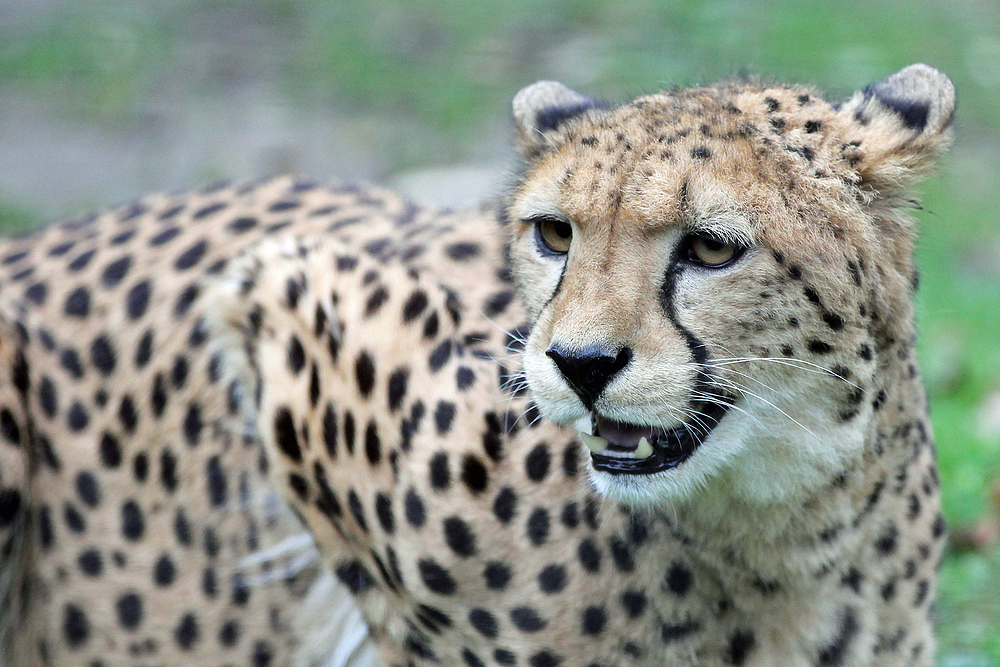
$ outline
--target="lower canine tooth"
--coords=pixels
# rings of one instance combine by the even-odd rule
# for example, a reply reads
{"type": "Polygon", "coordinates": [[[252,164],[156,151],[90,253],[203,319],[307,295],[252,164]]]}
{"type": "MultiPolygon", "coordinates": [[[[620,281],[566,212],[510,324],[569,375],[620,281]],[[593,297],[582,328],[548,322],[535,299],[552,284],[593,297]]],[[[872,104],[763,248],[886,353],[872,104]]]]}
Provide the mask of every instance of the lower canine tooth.
{"type": "Polygon", "coordinates": [[[580,432],[580,438],[587,448],[595,454],[601,454],[608,448],[608,441],[601,437],[592,435],[584,432],[580,432]]]}
{"type": "Polygon", "coordinates": [[[647,458],[653,454],[653,448],[646,437],[641,437],[636,450],[636,459],[643,459],[647,458]]]}

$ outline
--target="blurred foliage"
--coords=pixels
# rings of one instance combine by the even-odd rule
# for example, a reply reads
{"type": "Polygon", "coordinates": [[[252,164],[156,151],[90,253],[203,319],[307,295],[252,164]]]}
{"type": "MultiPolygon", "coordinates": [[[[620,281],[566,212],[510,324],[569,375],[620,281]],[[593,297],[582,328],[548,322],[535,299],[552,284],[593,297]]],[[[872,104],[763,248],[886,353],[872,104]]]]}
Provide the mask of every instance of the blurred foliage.
{"type": "MultiPolygon", "coordinates": [[[[400,118],[443,135],[445,143],[471,145],[485,126],[503,122],[512,93],[532,80],[550,77],[611,100],[664,87],[705,82],[743,72],[760,72],[783,80],[815,82],[838,97],[913,62],[927,62],[950,74],[959,91],[958,145],[938,178],[926,186],[919,257],[924,272],[919,307],[923,334],[920,349],[939,447],[946,513],[953,526],[970,526],[994,511],[990,490],[1000,476],[1000,236],[995,199],[1000,186],[1000,4],[989,0],[894,0],[827,3],[784,0],[655,1],[549,0],[330,1],[312,0],[163,0],[156,2],[40,2],[39,14],[0,24],[0,89],[53,98],[65,113],[100,123],[114,123],[149,94],[168,95],[179,79],[214,94],[246,78],[265,77],[293,104],[319,106],[338,114],[400,118]]],[[[1000,553],[994,548],[948,557],[943,565],[940,609],[943,665],[1000,665],[1000,553]]],[[[7,229],[24,227],[32,216],[16,207],[0,206],[0,225],[7,229]]],[[[427,155],[428,164],[452,158],[450,145],[427,155]]]]}

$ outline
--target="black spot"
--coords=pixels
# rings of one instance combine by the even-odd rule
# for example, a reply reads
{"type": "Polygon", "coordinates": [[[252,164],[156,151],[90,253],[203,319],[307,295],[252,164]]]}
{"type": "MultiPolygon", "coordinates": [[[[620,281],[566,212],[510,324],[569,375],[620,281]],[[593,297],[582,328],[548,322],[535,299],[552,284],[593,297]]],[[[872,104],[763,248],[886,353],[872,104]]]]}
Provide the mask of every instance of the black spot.
{"type": "Polygon", "coordinates": [[[380,286],[375,289],[368,299],[366,303],[364,314],[366,318],[375,315],[389,298],[388,292],[384,287],[380,286]]]}
{"type": "Polygon", "coordinates": [[[577,552],[578,559],[585,570],[594,573],[598,572],[600,568],[601,556],[600,550],[590,538],[585,538],[580,542],[577,552]]]}
{"type": "Polygon", "coordinates": [[[135,285],[129,292],[126,298],[126,310],[129,317],[134,320],[143,316],[147,309],[151,293],[151,287],[148,280],[135,285]]]}
{"type": "Polygon", "coordinates": [[[381,440],[377,432],[377,428],[374,420],[370,420],[366,428],[365,437],[365,449],[366,457],[370,465],[374,466],[381,462],[381,440]]]}
{"type": "Polygon", "coordinates": [[[516,512],[517,504],[517,497],[514,491],[511,487],[503,487],[498,492],[493,504],[493,512],[497,519],[505,524],[510,522],[513,518],[516,512]]]}
{"type": "Polygon", "coordinates": [[[141,369],[149,362],[152,353],[153,335],[151,330],[147,330],[141,338],[137,347],[134,361],[136,368],[141,369]]]}
{"type": "Polygon", "coordinates": [[[442,491],[448,488],[451,479],[447,453],[443,452],[438,452],[432,456],[429,465],[429,476],[431,487],[438,491],[442,491]]]}
{"type": "Polygon", "coordinates": [[[617,568],[623,572],[630,572],[634,570],[635,566],[635,561],[631,550],[627,543],[618,537],[612,537],[609,541],[609,548],[612,558],[617,568]]]}
{"type": "Polygon", "coordinates": [[[178,319],[184,316],[188,311],[196,299],[199,293],[199,286],[196,284],[190,284],[181,293],[175,303],[173,313],[174,317],[178,319]]]}
{"type": "Polygon", "coordinates": [[[375,368],[374,363],[370,355],[366,352],[361,352],[358,356],[355,363],[355,373],[358,386],[361,395],[365,398],[369,397],[374,387],[375,379],[375,368]]]}
{"type": "Polygon", "coordinates": [[[471,387],[475,380],[475,374],[471,369],[465,366],[459,366],[456,370],[456,385],[459,390],[463,391],[471,387]]]}
{"type": "Polygon", "coordinates": [[[290,411],[287,407],[281,407],[276,410],[276,414],[274,420],[274,426],[275,440],[278,447],[286,456],[296,463],[302,463],[302,454],[299,446],[298,439],[292,415],[290,411]]]}
{"type": "Polygon", "coordinates": [[[512,576],[510,568],[501,562],[495,561],[491,561],[485,566],[483,574],[486,585],[490,590],[504,590],[508,584],[512,576]]]}
{"type": "Polygon", "coordinates": [[[176,569],[169,555],[163,553],[154,566],[153,578],[154,582],[157,586],[163,587],[171,585],[174,581],[176,576],[176,569]]]}
{"type": "Polygon", "coordinates": [[[174,637],[178,647],[184,650],[191,650],[194,645],[199,639],[199,629],[195,615],[191,612],[183,616],[180,623],[174,631],[174,637]]]}
{"type": "Polygon", "coordinates": [[[576,502],[570,500],[563,508],[560,519],[563,525],[571,529],[576,528],[579,523],[579,512],[576,502]]]}
{"type": "Polygon", "coordinates": [[[409,373],[408,368],[402,367],[392,372],[389,378],[388,385],[388,405],[391,411],[395,412],[401,407],[407,388],[409,373]]]}
{"type": "Polygon", "coordinates": [[[352,413],[347,409],[344,414],[344,423],[343,427],[344,433],[344,440],[346,448],[349,454],[353,455],[355,444],[355,422],[352,413]]]}
{"type": "Polygon", "coordinates": [[[691,157],[697,159],[708,159],[711,157],[711,153],[709,149],[704,146],[693,148],[690,152],[691,157]]]}
{"type": "Polygon", "coordinates": [[[85,287],[78,287],[68,295],[64,304],[64,311],[67,316],[79,317],[83,318],[88,316],[90,311],[90,295],[89,290],[85,287]]]}
{"type": "Polygon", "coordinates": [[[88,266],[96,251],[93,248],[80,254],[68,264],[68,270],[76,272],[82,270],[88,266]]]}
{"type": "Polygon", "coordinates": [[[220,629],[219,634],[219,642],[224,646],[230,647],[236,644],[239,639],[240,631],[239,625],[237,621],[231,620],[225,622],[220,629]]]}
{"type": "Polygon", "coordinates": [[[738,630],[730,636],[728,663],[735,665],[743,665],[756,642],[753,632],[746,630],[738,630]]]}
{"type": "Polygon", "coordinates": [[[475,455],[466,455],[463,461],[461,477],[462,481],[473,495],[477,495],[485,491],[488,483],[488,476],[486,468],[482,462],[475,455]]]}
{"type": "MultiPolygon", "coordinates": [[[[184,420],[183,427],[186,443],[192,447],[198,445],[200,441],[200,436],[203,425],[200,408],[198,403],[191,403],[189,407],[184,420]]],[[[289,457],[293,456],[289,453],[289,457]]]]}
{"type": "Polygon", "coordinates": [[[143,608],[142,599],[136,594],[131,592],[121,595],[116,602],[116,609],[118,621],[122,628],[126,630],[133,630],[141,624],[143,617],[143,608]]]}
{"type": "Polygon", "coordinates": [[[491,295],[486,301],[483,307],[483,311],[487,317],[494,317],[503,313],[514,299],[515,295],[513,290],[504,290],[491,295]]]}
{"type": "Polygon", "coordinates": [[[428,558],[418,561],[418,569],[422,580],[425,586],[432,592],[442,595],[453,595],[457,589],[457,585],[450,573],[433,560],[428,558]]]}
{"type": "Polygon", "coordinates": [[[680,563],[676,563],[671,566],[666,575],[665,584],[670,591],[679,596],[685,595],[690,589],[693,582],[693,577],[689,569],[680,563]]]}
{"type": "Polygon", "coordinates": [[[63,631],[66,642],[70,649],[75,649],[80,647],[88,640],[90,629],[89,622],[86,615],[82,609],[73,603],[65,605],[63,619],[63,631]]]}
{"type": "Polygon", "coordinates": [[[415,290],[408,298],[403,307],[403,319],[404,323],[409,323],[421,315],[428,305],[428,299],[426,293],[421,290],[415,290]]]}
{"type": "Polygon", "coordinates": [[[80,357],[76,350],[71,348],[64,348],[60,354],[60,364],[74,379],[78,379],[82,378],[84,374],[84,370],[80,360],[80,357]]]}
{"type": "Polygon", "coordinates": [[[843,318],[835,313],[828,312],[824,312],[822,316],[824,321],[832,330],[837,331],[841,330],[843,328],[844,324],[843,318]]]}
{"type": "Polygon", "coordinates": [[[701,628],[700,624],[694,621],[686,621],[688,622],[677,624],[669,624],[665,623],[661,625],[661,630],[660,635],[663,643],[668,644],[684,639],[699,631],[701,628]]]}
{"type": "Polygon", "coordinates": [[[581,619],[581,634],[585,635],[596,635],[602,633],[607,621],[607,614],[603,607],[591,606],[584,609],[581,619]]]}
{"type": "Polygon", "coordinates": [[[34,283],[24,290],[24,297],[37,305],[42,305],[47,297],[48,289],[46,283],[38,282],[39,283],[34,283]]]}
{"type": "Polygon", "coordinates": [[[556,667],[562,662],[563,658],[547,650],[543,650],[534,654],[529,658],[528,663],[530,667],[556,667]]]}
{"type": "Polygon", "coordinates": [[[105,432],[102,435],[100,445],[100,456],[103,465],[108,468],[116,468],[120,465],[122,458],[122,453],[120,445],[117,439],[111,433],[105,432]]]}
{"type": "Polygon", "coordinates": [[[251,657],[252,663],[252,667],[270,667],[274,656],[274,650],[268,642],[261,640],[254,644],[253,652],[251,657]]]}
{"type": "Polygon", "coordinates": [[[78,564],[81,570],[85,575],[93,577],[100,576],[103,570],[103,561],[99,552],[94,549],[88,549],[81,553],[78,558],[78,564]]]}
{"type": "Polygon", "coordinates": [[[364,511],[360,498],[353,488],[348,493],[348,507],[354,520],[363,532],[367,533],[368,529],[367,522],[365,518],[364,511]]]}
{"type": "Polygon", "coordinates": [[[631,619],[635,619],[642,615],[647,605],[647,599],[644,593],[635,590],[622,592],[621,603],[623,608],[627,616],[631,619]]]}
{"type": "Polygon", "coordinates": [[[163,245],[167,243],[176,237],[181,233],[181,229],[178,227],[169,227],[150,238],[149,245],[153,247],[163,245]]]}
{"type": "Polygon", "coordinates": [[[495,616],[487,610],[480,608],[473,608],[469,613],[469,623],[481,634],[490,639],[496,638],[498,634],[498,622],[495,616]]]}
{"type": "Polygon", "coordinates": [[[337,521],[342,515],[342,508],[336,496],[328,484],[324,471],[320,463],[316,462],[314,468],[314,475],[319,491],[316,503],[317,509],[325,515],[329,521],[335,525],[337,521]]]}
{"type": "Polygon", "coordinates": [[[395,527],[394,517],[391,500],[388,496],[381,492],[376,494],[375,503],[376,515],[383,530],[388,534],[393,534],[395,527]]]}
{"type": "Polygon", "coordinates": [[[336,459],[337,453],[337,438],[338,434],[336,416],[332,404],[328,402],[325,406],[322,423],[322,435],[326,451],[331,459],[336,459]]]}
{"type": "Polygon", "coordinates": [[[288,484],[299,500],[303,503],[308,502],[309,490],[308,482],[302,475],[293,472],[288,474],[288,484]]]}
{"type": "Polygon", "coordinates": [[[404,510],[406,518],[409,524],[415,528],[420,528],[424,525],[426,518],[426,514],[423,502],[415,490],[412,486],[407,492],[404,498],[404,510]]]}
{"type": "Polygon", "coordinates": [[[186,270],[197,264],[204,256],[208,247],[206,240],[200,240],[182,252],[177,258],[174,265],[176,270],[186,270]]]}
{"type": "Polygon", "coordinates": [[[899,538],[899,532],[897,527],[894,523],[890,523],[885,526],[882,532],[876,540],[875,544],[875,548],[878,554],[884,556],[891,555],[897,549],[899,538]]]}
{"type": "Polygon", "coordinates": [[[511,610],[510,615],[511,620],[515,627],[524,632],[536,632],[544,629],[547,625],[547,621],[540,616],[535,610],[529,607],[518,607],[511,610]]]}
{"type": "Polygon", "coordinates": [[[139,505],[133,500],[128,500],[122,505],[121,522],[121,526],[122,534],[126,540],[135,541],[141,539],[144,533],[145,525],[144,519],[139,505]]]}
{"type": "Polygon", "coordinates": [[[89,414],[80,401],[75,401],[70,408],[67,417],[68,424],[71,431],[78,432],[83,430],[89,425],[89,414]]]}
{"type": "Polygon", "coordinates": [[[819,654],[818,664],[825,667],[831,667],[844,664],[851,644],[859,632],[860,628],[857,618],[856,611],[852,608],[848,607],[844,609],[838,633],[830,645],[822,649],[819,654]]]}
{"type": "Polygon", "coordinates": [[[442,436],[446,434],[450,431],[456,411],[456,406],[453,402],[441,400],[437,405],[434,414],[434,418],[437,434],[442,436]]]}
{"type": "Polygon", "coordinates": [[[429,366],[432,372],[437,372],[445,365],[450,357],[452,350],[452,343],[450,339],[446,339],[433,350],[429,358],[429,366]]]}
{"type": "Polygon", "coordinates": [[[43,412],[50,418],[54,418],[58,410],[58,400],[56,387],[52,380],[47,376],[43,376],[39,384],[39,399],[43,412]]]}
{"type": "Polygon", "coordinates": [[[551,457],[548,446],[543,443],[533,448],[526,458],[525,463],[527,475],[532,481],[539,482],[543,481],[549,471],[551,461],[551,457]]]}
{"type": "Polygon", "coordinates": [[[95,367],[104,375],[109,375],[116,368],[116,357],[113,346],[107,336],[102,334],[95,339],[91,346],[91,360],[95,367]]]}
{"type": "Polygon", "coordinates": [[[833,349],[831,345],[823,341],[817,340],[810,340],[808,343],[808,349],[815,354],[829,354],[833,349]]]}
{"type": "Polygon", "coordinates": [[[298,375],[302,370],[305,364],[305,354],[304,349],[297,336],[293,334],[290,338],[287,350],[287,362],[289,369],[294,375],[298,375]]]}
{"type": "Polygon", "coordinates": [[[446,246],[445,251],[449,258],[455,261],[464,261],[478,256],[482,250],[478,244],[469,242],[456,242],[446,246]]]}
{"type": "Polygon", "coordinates": [[[90,471],[83,471],[76,476],[75,483],[76,490],[83,503],[89,507],[93,508],[97,507],[100,502],[101,498],[100,488],[96,477],[90,471]]]}
{"type": "Polygon", "coordinates": [[[946,524],[943,515],[940,513],[938,513],[934,521],[932,528],[932,536],[936,539],[942,537],[946,529],[946,524]]]}
{"type": "Polygon", "coordinates": [[[534,546],[539,546],[545,543],[548,537],[550,528],[550,520],[548,510],[543,507],[538,507],[533,510],[528,519],[526,525],[526,534],[534,546]]]}
{"type": "Polygon", "coordinates": [[[213,507],[220,508],[224,506],[228,500],[228,496],[226,475],[222,465],[221,465],[219,456],[212,456],[209,460],[206,466],[206,475],[207,485],[210,502],[213,507]]]}
{"type": "Polygon", "coordinates": [[[337,577],[348,589],[352,594],[357,595],[370,589],[375,586],[375,581],[366,568],[358,560],[353,560],[348,562],[342,563],[336,567],[335,573],[337,577]]]}
{"type": "Polygon", "coordinates": [[[549,565],[542,570],[538,576],[538,583],[541,590],[546,593],[556,593],[561,591],[566,587],[568,580],[567,572],[564,566],[560,565],[549,565]]]}
{"type": "Polygon", "coordinates": [[[131,434],[135,431],[138,420],[138,416],[133,399],[127,393],[122,399],[119,406],[118,415],[120,421],[126,433],[131,434]]]}

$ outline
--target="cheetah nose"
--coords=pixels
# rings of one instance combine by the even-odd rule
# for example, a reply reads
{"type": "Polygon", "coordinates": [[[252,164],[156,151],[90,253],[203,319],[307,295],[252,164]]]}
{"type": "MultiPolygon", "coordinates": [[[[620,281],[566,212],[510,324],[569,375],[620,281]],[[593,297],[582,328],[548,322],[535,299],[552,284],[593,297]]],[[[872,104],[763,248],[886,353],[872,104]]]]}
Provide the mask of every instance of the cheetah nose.
{"type": "Polygon", "coordinates": [[[631,360],[633,351],[628,347],[623,347],[615,352],[601,345],[593,345],[577,351],[570,351],[556,343],[546,351],[546,355],[552,359],[570,386],[578,396],[588,410],[592,410],[595,402],[607,385],[631,360]]]}

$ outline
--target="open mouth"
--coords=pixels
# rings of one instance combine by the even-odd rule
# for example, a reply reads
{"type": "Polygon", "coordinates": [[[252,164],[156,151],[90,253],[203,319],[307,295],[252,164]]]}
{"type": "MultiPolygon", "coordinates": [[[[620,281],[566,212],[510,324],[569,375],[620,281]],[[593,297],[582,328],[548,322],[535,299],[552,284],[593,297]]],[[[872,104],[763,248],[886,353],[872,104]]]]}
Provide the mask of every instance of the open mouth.
{"type": "Polygon", "coordinates": [[[733,402],[731,398],[719,394],[716,400],[695,404],[696,412],[689,420],[669,429],[614,421],[596,414],[592,415],[593,435],[580,433],[581,440],[590,449],[594,469],[616,475],[641,475],[650,474],[677,467],[689,458],[721,420],[733,402]]]}

